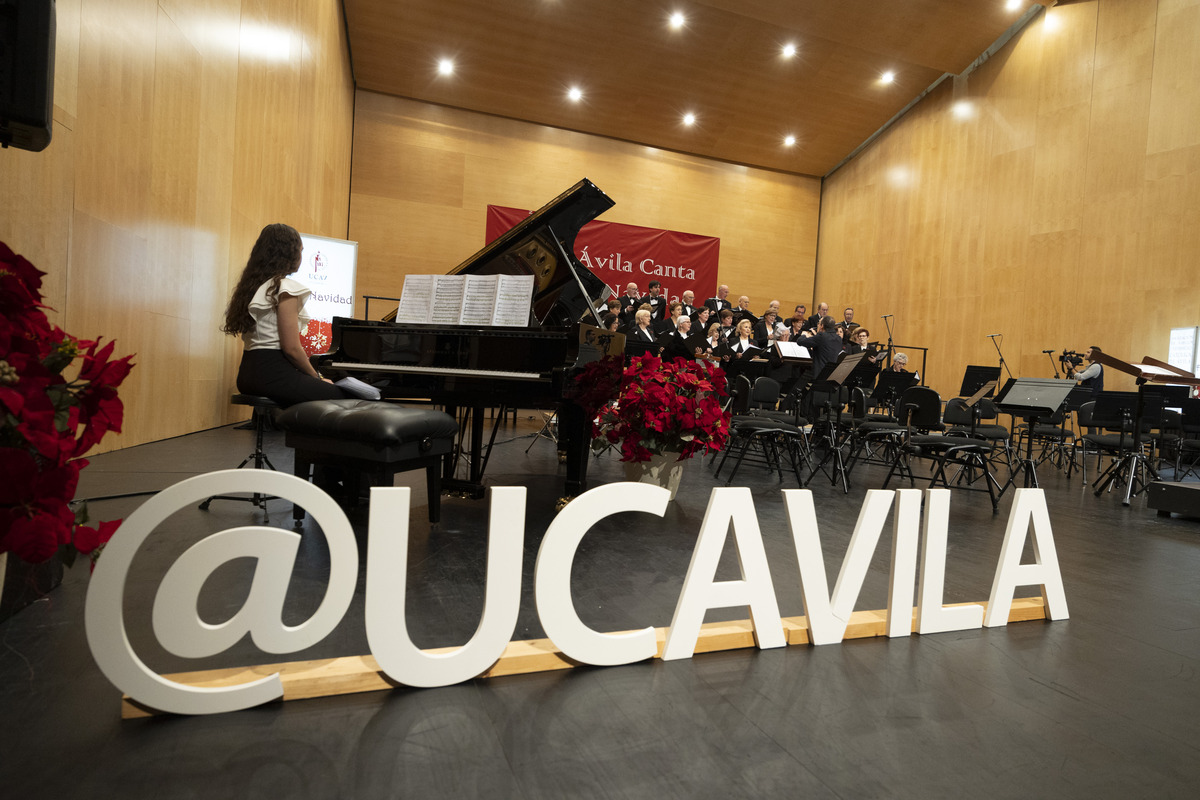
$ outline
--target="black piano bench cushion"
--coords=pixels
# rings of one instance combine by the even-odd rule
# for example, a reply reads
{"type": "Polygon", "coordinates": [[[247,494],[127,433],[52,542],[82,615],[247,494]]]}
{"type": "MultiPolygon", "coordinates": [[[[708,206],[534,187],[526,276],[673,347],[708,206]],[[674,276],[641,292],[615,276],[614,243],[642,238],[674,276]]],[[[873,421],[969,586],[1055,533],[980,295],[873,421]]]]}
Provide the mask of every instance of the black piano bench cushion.
{"type": "Polygon", "coordinates": [[[428,408],[407,408],[385,402],[356,399],[311,400],[294,405],[281,412],[276,420],[277,426],[285,431],[288,446],[300,449],[317,449],[328,454],[385,462],[450,452],[458,427],[454,418],[444,412],[428,408]]]}
{"type": "MultiPolygon", "coordinates": [[[[336,468],[346,476],[342,483],[343,499],[351,504],[357,503],[359,484],[363,476],[371,477],[370,485],[382,485],[376,481],[403,471],[425,468],[429,518],[433,524],[440,520],[440,477],[442,456],[452,451],[458,427],[454,418],[444,412],[426,408],[408,408],[384,402],[353,399],[331,399],[299,403],[280,412],[275,424],[285,431],[285,443],[294,450],[294,474],[306,480],[318,480],[316,466],[336,468]]],[[[293,515],[298,525],[305,515],[304,509],[294,504],[293,515]]]]}

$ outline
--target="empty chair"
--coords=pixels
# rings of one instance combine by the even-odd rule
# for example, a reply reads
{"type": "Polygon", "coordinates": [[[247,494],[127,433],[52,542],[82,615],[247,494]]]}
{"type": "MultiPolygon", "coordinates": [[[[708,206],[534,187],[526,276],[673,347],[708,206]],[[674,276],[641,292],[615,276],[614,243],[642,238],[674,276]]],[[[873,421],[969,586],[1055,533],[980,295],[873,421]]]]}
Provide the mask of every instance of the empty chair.
{"type": "Polygon", "coordinates": [[[940,397],[934,390],[921,386],[908,388],[901,397],[898,410],[905,427],[905,436],[898,448],[884,485],[885,489],[894,473],[908,474],[910,484],[915,483],[910,463],[912,458],[929,459],[935,464],[929,485],[988,492],[994,514],[998,509],[998,496],[1003,491],[991,471],[989,457],[994,447],[992,442],[979,438],[928,432],[942,428],[940,397]],[[953,465],[964,467],[952,485],[946,476],[946,468],[953,465]],[[983,487],[974,485],[979,479],[985,483],[983,487]],[[968,477],[966,483],[961,482],[964,476],[968,477]]]}

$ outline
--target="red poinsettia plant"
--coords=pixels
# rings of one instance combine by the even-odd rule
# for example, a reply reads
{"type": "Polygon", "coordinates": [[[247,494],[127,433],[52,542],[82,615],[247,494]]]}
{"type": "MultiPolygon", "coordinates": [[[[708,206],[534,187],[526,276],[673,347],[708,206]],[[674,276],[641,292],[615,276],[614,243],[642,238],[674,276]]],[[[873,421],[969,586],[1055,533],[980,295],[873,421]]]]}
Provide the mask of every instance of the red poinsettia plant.
{"type": "Polygon", "coordinates": [[[0,553],[10,552],[31,563],[43,562],[58,552],[69,567],[78,552],[96,557],[121,521],[102,522],[96,527],[88,527],[86,504],[76,511],[71,506],[80,470],[89,463],[82,456],[110,430],[120,432],[124,410],[116,389],[132,368],[131,356],[112,359],[114,344],[76,339],[50,323],[45,314],[41,286],[43,273],[0,241],[0,553]]]}
{"type": "Polygon", "coordinates": [[[729,436],[730,414],[721,407],[725,394],[724,372],[710,363],[680,358],[666,361],[656,356],[645,355],[635,358],[622,371],[619,359],[608,358],[588,365],[577,379],[580,389],[576,401],[592,416],[594,446],[620,445],[622,462],[646,462],[654,455],[679,452],[679,460],[722,447],[729,436]]]}

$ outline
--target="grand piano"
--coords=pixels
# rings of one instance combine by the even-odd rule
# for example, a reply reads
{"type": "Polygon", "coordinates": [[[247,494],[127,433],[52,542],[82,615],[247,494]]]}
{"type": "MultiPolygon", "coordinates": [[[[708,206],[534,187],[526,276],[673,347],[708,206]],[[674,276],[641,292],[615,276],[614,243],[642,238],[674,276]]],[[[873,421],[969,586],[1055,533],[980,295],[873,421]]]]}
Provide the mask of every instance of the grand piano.
{"type": "Polygon", "coordinates": [[[566,461],[565,497],[573,497],[585,490],[591,422],[568,396],[579,353],[580,319],[599,325],[596,307],[612,292],[574,257],[574,240],[580,229],[615,203],[586,177],[453,269],[447,274],[533,274],[535,285],[528,328],[444,326],[394,323],[394,315],[381,321],[333,318],[329,352],[317,358],[317,369],[329,376],[351,375],[378,387],[386,400],[431,402],[445,407],[460,420],[460,442],[442,480],[444,489],[479,498],[484,494],[483,476],[505,408],[555,408],[558,415],[558,446],[566,461]],[[498,407],[490,435],[484,444],[484,411],[498,407]]]}

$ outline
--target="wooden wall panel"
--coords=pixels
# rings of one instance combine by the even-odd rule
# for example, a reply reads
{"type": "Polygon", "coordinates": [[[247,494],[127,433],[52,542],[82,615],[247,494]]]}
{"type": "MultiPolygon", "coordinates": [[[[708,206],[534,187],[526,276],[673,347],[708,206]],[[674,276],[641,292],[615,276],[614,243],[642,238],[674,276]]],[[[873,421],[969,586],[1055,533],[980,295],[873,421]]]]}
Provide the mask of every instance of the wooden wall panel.
{"type": "MultiPolygon", "coordinates": [[[[932,349],[927,379],[945,397],[955,394],[967,363],[996,364],[998,356],[987,334],[1003,332],[1003,352],[1014,375],[1049,376],[1053,370],[1043,350],[1082,349],[1093,343],[1122,358],[1165,357],[1170,327],[1200,324],[1200,284],[1194,277],[1200,245],[1200,105],[1195,42],[1200,40],[1200,3],[1183,0],[1095,0],[1051,9],[968,77],[945,82],[860,155],[824,182],[816,287],[822,298],[859,305],[865,322],[895,312],[900,341],[932,349]],[[966,101],[973,111],[965,120],[955,115],[955,104],[966,101]]],[[[1131,382],[1110,375],[1113,388],[1131,388],[1131,382]]]]}
{"type": "MultiPolygon", "coordinates": [[[[360,294],[398,296],[406,273],[445,272],[483,246],[487,204],[535,209],[586,175],[618,203],[602,219],[720,237],[720,281],[730,283],[732,295],[747,294],[755,311],[778,298],[787,309],[801,301],[810,305],[815,259],[819,184],[817,180],[736,166],[596,137],[360,91],[355,109],[354,168],[351,191],[350,236],[359,242],[358,286],[360,294]]],[[[615,272],[613,282],[625,282],[615,272]]]]}
{"type": "Polygon", "coordinates": [[[42,154],[0,151],[0,183],[19,189],[0,200],[0,237],[48,273],[45,294],[58,311],[56,321],[78,337],[116,339],[119,353],[134,352],[137,366],[121,391],[126,406],[125,433],[104,439],[103,450],[160,439],[224,423],[240,415],[228,403],[241,345],[219,332],[226,299],[261,226],[281,219],[308,233],[346,237],[354,96],[340,3],[335,0],[59,0],[56,49],[54,141],[42,154]],[[286,46],[271,52],[254,34],[264,30],[286,46]]]}

